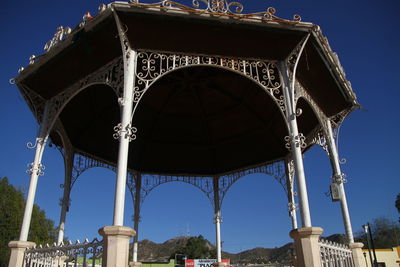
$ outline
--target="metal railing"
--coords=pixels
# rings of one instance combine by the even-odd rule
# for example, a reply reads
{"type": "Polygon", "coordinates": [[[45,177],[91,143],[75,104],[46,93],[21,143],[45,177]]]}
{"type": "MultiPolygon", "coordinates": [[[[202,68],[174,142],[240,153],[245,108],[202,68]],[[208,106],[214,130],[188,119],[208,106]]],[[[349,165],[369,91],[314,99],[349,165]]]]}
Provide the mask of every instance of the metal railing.
{"type": "Polygon", "coordinates": [[[50,245],[36,247],[28,249],[25,251],[23,267],[82,267],[96,267],[101,266],[102,255],[104,242],[96,238],[90,242],[86,239],[82,244],[78,239],[74,244],[70,240],[68,244],[62,243],[59,245],[48,246],[50,245]]]}
{"type": "Polygon", "coordinates": [[[355,267],[354,262],[352,256],[352,252],[348,246],[346,245],[333,242],[321,239],[320,239],[319,243],[320,247],[321,263],[322,267],[355,267]]]}

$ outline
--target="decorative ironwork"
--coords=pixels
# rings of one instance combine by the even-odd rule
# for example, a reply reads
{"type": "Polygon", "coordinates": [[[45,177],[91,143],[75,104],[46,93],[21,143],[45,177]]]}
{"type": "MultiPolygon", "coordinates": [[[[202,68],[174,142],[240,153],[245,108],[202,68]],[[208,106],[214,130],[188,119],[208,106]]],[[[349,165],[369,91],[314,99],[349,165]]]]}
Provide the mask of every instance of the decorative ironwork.
{"type": "Polygon", "coordinates": [[[318,131],[316,135],[312,141],[312,143],[319,145],[327,154],[329,157],[330,155],[330,153],[328,147],[328,143],[322,131],[318,131]]]}
{"type": "Polygon", "coordinates": [[[26,103],[28,104],[32,112],[37,119],[38,122],[41,122],[43,117],[44,109],[46,100],[38,94],[36,93],[27,86],[24,84],[18,84],[19,90],[20,88],[21,93],[25,99],[26,103]]]}
{"type": "Polygon", "coordinates": [[[321,238],[319,242],[320,248],[320,252],[322,267],[339,266],[354,267],[355,265],[352,256],[352,252],[347,245],[337,243],[329,241],[322,239],[321,238]]]}
{"type": "Polygon", "coordinates": [[[164,0],[160,2],[147,4],[145,3],[140,3],[137,0],[133,1],[131,0],[129,5],[134,6],[145,8],[156,8],[180,10],[184,12],[188,12],[196,14],[209,14],[215,16],[225,16],[234,18],[238,19],[242,19],[266,22],[275,22],[289,24],[296,24],[300,23],[301,19],[300,15],[296,14],[294,15],[292,20],[284,19],[276,16],[276,9],[271,7],[270,7],[265,11],[253,13],[242,13],[245,7],[240,3],[235,1],[231,2],[227,0],[192,0],[192,7],[187,6],[173,1],[168,0],[164,0]]]}
{"type": "Polygon", "coordinates": [[[39,176],[43,176],[44,175],[44,171],[45,167],[43,164],[39,163],[39,164],[30,163],[26,166],[29,168],[26,172],[30,175],[34,173],[35,173],[39,176]]]}
{"type": "Polygon", "coordinates": [[[220,223],[224,222],[223,221],[222,216],[220,215],[215,215],[214,218],[214,222],[215,224],[220,223]]]}
{"type": "Polygon", "coordinates": [[[338,184],[345,183],[347,183],[346,174],[342,173],[338,174],[336,174],[332,176],[333,183],[334,182],[338,184]]]}
{"type": "MultiPolygon", "coordinates": [[[[213,181],[214,181],[214,177],[187,176],[183,175],[167,175],[145,174],[141,174],[140,205],[143,204],[145,198],[153,189],[162,184],[170,182],[182,182],[190,184],[200,189],[207,197],[210,201],[213,207],[215,208],[213,181]]],[[[232,185],[241,178],[247,175],[257,173],[263,173],[271,176],[281,184],[286,194],[287,194],[287,190],[285,169],[283,162],[280,161],[268,164],[259,166],[244,170],[222,175],[218,177],[218,193],[219,207],[222,207],[222,202],[227,192],[232,185]]],[[[131,171],[127,180],[128,189],[131,191],[131,195],[134,196],[135,194],[136,175],[131,171]]]]}
{"type": "Polygon", "coordinates": [[[297,211],[299,209],[298,204],[290,202],[288,204],[288,208],[289,214],[293,214],[292,213],[297,211]]]}
{"type": "Polygon", "coordinates": [[[243,6],[241,3],[235,2],[230,2],[230,3],[226,0],[193,0],[192,3],[195,8],[199,8],[202,2],[206,7],[203,10],[213,13],[238,14],[240,14],[243,10],[243,6]]]}
{"type": "Polygon", "coordinates": [[[34,144],[31,142],[29,142],[26,144],[27,148],[32,149],[36,148],[38,144],[43,145],[44,143],[44,139],[39,137],[37,138],[36,139],[34,144]]]}
{"type": "Polygon", "coordinates": [[[56,33],[55,33],[53,38],[45,44],[44,49],[47,53],[48,52],[66,38],[71,32],[71,28],[69,27],[65,27],[59,26],[57,29],[56,33]]]}
{"type": "MultiPolygon", "coordinates": [[[[340,158],[339,155],[339,138],[340,128],[341,124],[340,124],[335,128],[333,128],[333,134],[334,144],[332,144],[332,146],[336,146],[337,156],[338,154],[338,159],[340,164],[345,164],[347,162],[346,158],[340,158]]],[[[330,122],[332,126],[332,128],[334,123],[330,122]]]]}
{"type": "Polygon", "coordinates": [[[114,172],[116,172],[116,168],[113,164],[102,161],[96,159],[92,156],[85,155],[84,153],[80,152],[75,154],[74,159],[74,163],[72,171],[71,182],[71,188],[72,188],[74,184],[82,173],[87,170],[94,167],[99,167],[109,169],[114,172]]]}
{"type": "Polygon", "coordinates": [[[129,123],[126,127],[123,128],[121,123],[118,124],[118,125],[114,127],[114,131],[117,132],[113,134],[114,139],[119,139],[120,137],[127,138],[131,141],[136,139],[136,135],[137,129],[136,127],[132,127],[129,123]]]}
{"type": "Polygon", "coordinates": [[[46,132],[50,132],[51,127],[53,126],[62,110],[67,103],[71,99],[76,95],[82,90],[93,84],[102,83],[107,85],[111,87],[119,98],[122,96],[123,88],[123,77],[124,73],[123,68],[123,63],[122,56],[113,60],[104,66],[78,81],[59,94],[55,96],[48,101],[49,106],[49,110],[47,127],[46,132]]]}
{"type": "Polygon", "coordinates": [[[60,261],[64,261],[73,262],[77,267],[78,258],[83,261],[83,266],[88,266],[91,262],[91,266],[95,266],[96,262],[98,262],[103,252],[104,244],[103,239],[101,242],[96,238],[90,242],[86,239],[82,244],[79,240],[73,243],[69,240],[69,244],[62,243],[58,246],[54,244],[53,246],[48,245],[31,248],[29,248],[25,251],[24,260],[24,265],[22,265],[26,267],[41,266],[45,266],[52,267],[59,266],[60,261]]]}
{"type": "MultiPolygon", "coordinates": [[[[296,64],[296,63],[299,59],[299,56],[301,56],[302,49],[308,39],[308,36],[306,35],[289,55],[287,58],[286,62],[288,67],[291,72],[290,74],[293,75],[294,68],[296,64]]],[[[290,78],[293,79],[293,77],[290,78]]]]}
{"type": "Polygon", "coordinates": [[[285,110],[283,95],[281,91],[281,82],[275,62],[271,61],[253,60],[226,58],[215,56],[203,56],[161,53],[140,51],[137,55],[136,81],[134,91],[134,102],[139,102],[142,96],[151,85],[158,79],[168,72],[181,68],[191,66],[213,66],[234,71],[250,78],[258,83],[270,95],[280,108],[282,112],[285,110]]]}
{"type": "Polygon", "coordinates": [[[291,147],[293,142],[296,147],[304,148],[307,146],[305,140],[306,139],[304,135],[301,133],[297,134],[299,135],[294,136],[290,135],[291,136],[285,136],[284,140],[286,141],[285,147],[290,151],[291,151],[291,147]]]}

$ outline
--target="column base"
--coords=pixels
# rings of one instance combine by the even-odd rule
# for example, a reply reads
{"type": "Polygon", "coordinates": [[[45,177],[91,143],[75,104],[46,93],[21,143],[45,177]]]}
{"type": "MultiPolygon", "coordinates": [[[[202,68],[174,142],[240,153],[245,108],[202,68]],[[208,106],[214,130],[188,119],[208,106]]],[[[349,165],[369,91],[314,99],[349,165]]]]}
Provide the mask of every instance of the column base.
{"type": "Polygon", "coordinates": [[[141,267],[142,266],[142,262],[129,262],[129,266],[132,267],[141,267]]]}
{"type": "Polygon", "coordinates": [[[8,246],[11,250],[11,253],[8,267],[18,267],[23,266],[24,257],[24,253],[27,248],[31,248],[37,245],[33,242],[23,241],[10,241],[8,245],[8,246]]]}
{"type": "Polygon", "coordinates": [[[106,226],[98,230],[99,234],[103,237],[104,241],[103,256],[103,267],[119,267],[128,266],[129,248],[129,239],[134,236],[135,236],[136,232],[132,228],[124,226],[106,226]]]}
{"type": "Polygon", "coordinates": [[[301,228],[295,229],[290,232],[290,236],[294,241],[294,245],[296,253],[297,258],[296,259],[296,267],[321,267],[321,263],[319,243],[319,238],[323,231],[323,229],[319,227],[305,227],[301,228]]]}
{"type": "Polygon", "coordinates": [[[365,259],[363,257],[362,247],[365,245],[362,243],[358,243],[358,242],[356,243],[350,243],[349,246],[352,252],[352,255],[355,267],[366,267],[365,259]]]}

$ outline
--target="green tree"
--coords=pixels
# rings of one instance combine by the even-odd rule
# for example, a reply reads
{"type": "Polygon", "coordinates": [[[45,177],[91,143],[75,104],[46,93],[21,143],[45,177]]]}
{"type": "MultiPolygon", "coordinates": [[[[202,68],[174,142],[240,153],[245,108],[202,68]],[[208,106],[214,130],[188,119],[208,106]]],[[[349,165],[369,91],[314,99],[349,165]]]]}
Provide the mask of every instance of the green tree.
{"type": "MultiPolygon", "coordinates": [[[[0,209],[1,213],[0,220],[0,267],[7,266],[10,252],[8,246],[8,242],[12,240],[18,240],[24,211],[25,202],[23,193],[19,190],[15,189],[8,181],[7,177],[0,178],[0,209]]],[[[32,216],[30,230],[28,240],[40,244],[51,243],[55,241],[56,231],[53,221],[46,219],[45,212],[36,205],[33,206],[32,216]]]]}
{"type": "Polygon", "coordinates": [[[209,243],[202,235],[200,235],[196,237],[190,237],[187,241],[185,245],[178,248],[171,256],[171,258],[175,258],[175,254],[181,254],[185,255],[189,259],[200,259],[215,258],[216,256],[215,250],[209,243]]]}
{"type": "Polygon", "coordinates": [[[395,205],[399,213],[400,213],[400,193],[399,193],[396,198],[395,205]]]}
{"type": "MultiPolygon", "coordinates": [[[[399,245],[400,237],[400,228],[396,222],[384,217],[379,217],[381,218],[374,219],[370,225],[372,230],[372,235],[374,242],[375,248],[390,248],[399,245]]],[[[365,235],[364,231],[360,231],[355,234],[355,238],[357,242],[362,242],[366,245],[367,243],[365,239],[365,235]]]]}

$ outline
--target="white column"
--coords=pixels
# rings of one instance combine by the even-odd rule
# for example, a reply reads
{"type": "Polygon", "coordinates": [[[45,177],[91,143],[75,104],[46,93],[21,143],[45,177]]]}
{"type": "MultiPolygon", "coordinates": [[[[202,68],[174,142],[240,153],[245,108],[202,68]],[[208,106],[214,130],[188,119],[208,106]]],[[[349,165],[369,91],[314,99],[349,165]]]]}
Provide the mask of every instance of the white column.
{"type": "Polygon", "coordinates": [[[340,199],[341,209],[343,221],[347,237],[350,243],[354,243],[354,239],[353,234],[350,217],[348,207],[345,191],[343,183],[343,175],[341,171],[338,152],[334,138],[330,120],[328,119],[327,123],[328,137],[329,142],[328,142],[330,154],[330,157],[333,169],[333,174],[335,182],[339,185],[340,199]]]}
{"type": "Polygon", "coordinates": [[[222,255],[221,238],[220,225],[222,220],[221,215],[221,214],[220,210],[217,210],[215,215],[216,233],[216,237],[217,255],[217,262],[222,262],[222,255]]]}
{"type": "Polygon", "coordinates": [[[29,230],[31,219],[36,190],[38,180],[38,176],[41,175],[42,170],[42,166],[41,161],[45,145],[46,145],[47,137],[44,138],[39,136],[36,140],[36,150],[34,160],[29,171],[30,175],[31,175],[29,189],[26,201],[23,220],[21,228],[20,237],[19,241],[27,241],[29,230]]]}
{"type": "Polygon", "coordinates": [[[289,139],[292,156],[294,162],[295,174],[297,179],[298,193],[299,202],[302,225],[302,227],[311,227],[311,221],[308,198],[304,168],[302,157],[301,145],[302,139],[302,135],[299,135],[297,123],[295,106],[294,99],[294,95],[290,92],[294,92],[293,88],[289,88],[289,86],[292,86],[290,82],[287,65],[283,62],[279,62],[279,68],[282,80],[282,86],[285,102],[286,113],[287,121],[289,128],[289,139]]]}
{"type": "Polygon", "coordinates": [[[59,244],[63,241],[65,233],[65,228],[66,214],[69,208],[70,197],[71,181],[73,165],[74,157],[74,155],[75,154],[71,153],[63,156],[67,157],[66,158],[65,163],[65,179],[63,187],[64,191],[63,192],[63,196],[61,205],[61,209],[59,225],[59,230],[58,235],[57,244],[59,244]]]}
{"type": "Polygon", "coordinates": [[[138,250],[138,235],[139,229],[138,231],[139,226],[140,214],[140,200],[141,180],[141,174],[137,173],[135,186],[136,192],[135,191],[134,210],[134,230],[136,231],[136,235],[134,236],[133,251],[133,262],[137,262],[138,250]]]}
{"type": "Polygon", "coordinates": [[[290,166],[292,161],[290,159],[286,159],[285,161],[286,179],[287,186],[288,202],[289,216],[291,217],[292,229],[296,229],[298,228],[297,219],[297,213],[296,211],[297,209],[294,196],[294,173],[292,173],[292,167],[290,166]]]}
{"type": "Polygon", "coordinates": [[[214,200],[214,217],[216,228],[216,238],[217,258],[217,263],[221,263],[222,261],[222,257],[221,236],[221,232],[220,225],[222,221],[220,206],[219,191],[219,177],[214,177],[213,180],[214,200]]]}
{"type": "Polygon", "coordinates": [[[122,109],[122,114],[121,123],[116,127],[119,134],[119,148],[117,168],[117,180],[115,194],[113,226],[123,226],[125,196],[127,173],[127,168],[129,144],[132,132],[131,120],[133,103],[133,95],[136,61],[136,52],[128,48],[124,53],[124,93],[123,98],[120,102],[122,109]]]}

